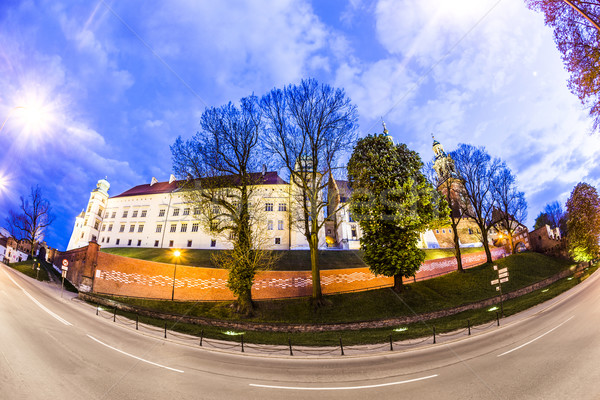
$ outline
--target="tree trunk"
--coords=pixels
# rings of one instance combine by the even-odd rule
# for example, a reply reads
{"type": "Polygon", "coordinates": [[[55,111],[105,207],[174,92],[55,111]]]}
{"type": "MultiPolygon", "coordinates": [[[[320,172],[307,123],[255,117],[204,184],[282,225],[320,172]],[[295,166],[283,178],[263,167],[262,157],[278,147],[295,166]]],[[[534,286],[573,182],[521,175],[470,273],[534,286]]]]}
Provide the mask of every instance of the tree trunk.
{"type": "Polygon", "coordinates": [[[394,275],[394,285],[393,290],[397,293],[402,293],[404,290],[403,282],[403,278],[401,274],[396,274],[398,275],[394,275]]]}
{"type": "Polygon", "coordinates": [[[251,290],[245,290],[239,293],[237,300],[237,312],[245,316],[252,316],[254,309],[254,304],[252,300],[251,294],[251,290]]]}
{"type": "Polygon", "coordinates": [[[310,245],[311,266],[312,276],[312,297],[311,301],[315,309],[324,305],[322,293],[320,283],[320,270],[318,260],[318,237],[316,233],[312,233],[310,239],[309,245],[310,245]]]}
{"type": "Polygon", "coordinates": [[[493,262],[491,252],[489,247],[488,238],[488,233],[486,230],[482,229],[481,231],[483,244],[486,255],[486,261],[487,263],[491,263],[493,262]]]}
{"type": "Polygon", "coordinates": [[[461,253],[459,236],[457,226],[458,228],[458,223],[455,223],[453,218],[452,220],[453,235],[454,243],[454,251],[457,262],[457,268],[458,272],[463,273],[464,271],[462,264],[462,260],[461,253]]]}

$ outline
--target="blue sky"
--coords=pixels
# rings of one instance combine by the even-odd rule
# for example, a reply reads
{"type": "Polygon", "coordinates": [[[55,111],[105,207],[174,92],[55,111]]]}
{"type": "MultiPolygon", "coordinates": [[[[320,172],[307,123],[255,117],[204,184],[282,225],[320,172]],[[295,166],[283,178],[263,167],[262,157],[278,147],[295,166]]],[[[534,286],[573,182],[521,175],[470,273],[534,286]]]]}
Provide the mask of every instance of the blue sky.
{"type": "Polygon", "coordinates": [[[168,2],[128,1],[5,1],[0,6],[0,123],[9,117],[0,135],[0,174],[4,183],[0,188],[0,224],[32,185],[39,184],[51,201],[57,219],[45,237],[51,246],[65,249],[76,216],[84,207],[97,180],[108,176],[112,196],[152,179],[167,180],[171,171],[170,146],[179,135],[189,139],[198,129],[199,116],[207,106],[216,106],[309,77],[344,89],[360,111],[360,136],[380,131],[382,117],[396,142],[403,142],[420,153],[424,161],[432,159],[431,132],[450,152],[461,142],[485,146],[492,155],[503,158],[516,175],[529,203],[528,227],[546,203],[556,200],[564,202],[575,184],[581,180],[598,186],[600,173],[596,160],[600,152],[599,137],[588,134],[591,124],[586,111],[566,87],[567,77],[550,31],[543,23],[543,16],[527,9],[522,0],[432,0],[224,1],[173,0],[168,2]],[[42,117],[35,122],[27,119],[23,109],[14,109],[17,105],[42,108],[42,117]]]}

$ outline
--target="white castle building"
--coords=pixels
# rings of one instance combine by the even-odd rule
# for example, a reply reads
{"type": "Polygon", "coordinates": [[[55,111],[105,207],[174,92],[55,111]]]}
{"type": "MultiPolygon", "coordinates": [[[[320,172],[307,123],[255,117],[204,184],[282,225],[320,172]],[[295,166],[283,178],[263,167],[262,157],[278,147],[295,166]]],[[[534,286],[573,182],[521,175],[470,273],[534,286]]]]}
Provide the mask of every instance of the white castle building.
{"type": "MultiPolygon", "coordinates": [[[[136,186],[116,196],[109,196],[110,183],[103,179],[97,182],[97,186],[91,193],[86,209],[77,216],[67,250],[87,246],[90,241],[95,241],[103,247],[187,248],[200,249],[227,249],[232,247],[232,243],[223,235],[212,234],[205,231],[199,217],[200,211],[187,201],[180,189],[182,182],[177,181],[172,174],[168,182],[160,182],[155,178],[148,184],[136,186]]],[[[305,237],[295,225],[291,216],[299,214],[293,212],[294,204],[292,187],[275,172],[265,172],[253,193],[258,200],[251,199],[252,203],[258,201],[264,211],[261,215],[261,221],[266,237],[267,248],[274,250],[307,249],[308,245],[305,237]]],[[[348,213],[344,211],[339,214],[337,223],[327,225],[322,231],[319,239],[320,247],[328,246],[342,248],[358,248],[360,235],[358,225],[350,220],[348,213]]]]}

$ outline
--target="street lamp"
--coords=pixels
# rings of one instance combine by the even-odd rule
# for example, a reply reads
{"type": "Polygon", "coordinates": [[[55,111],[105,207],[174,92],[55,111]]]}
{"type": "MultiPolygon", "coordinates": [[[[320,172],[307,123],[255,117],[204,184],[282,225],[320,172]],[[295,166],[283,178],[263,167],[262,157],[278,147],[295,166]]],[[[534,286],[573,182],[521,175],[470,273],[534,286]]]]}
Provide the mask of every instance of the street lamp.
{"type": "Polygon", "coordinates": [[[174,294],[176,275],[176,270],[178,261],[181,254],[182,253],[178,250],[176,250],[173,253],[174,258],[175,256],[175,263],[173,279],[172,294],[172,302],[174,299],[174,294]]]}

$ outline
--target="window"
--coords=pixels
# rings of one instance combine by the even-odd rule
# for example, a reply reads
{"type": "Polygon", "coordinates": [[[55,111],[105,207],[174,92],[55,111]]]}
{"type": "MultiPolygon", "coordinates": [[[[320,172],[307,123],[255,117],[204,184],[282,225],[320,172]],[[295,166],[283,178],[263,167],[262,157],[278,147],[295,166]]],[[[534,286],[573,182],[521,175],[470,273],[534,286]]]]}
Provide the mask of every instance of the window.
{"type": "Polygon", "coordinates": [[[86,212],[90,212],[91,210],[91,204],[89,204],[86,212]]]}
{"type": "Polygon", "coordinates": [[[442,229],[442,233],[446,233],[445,229],[442,229]]]}
{"type": "Polygon", "coordinates": [[[99,227],[99,221],[96,220],[94,224],[94,229],[96,229],[96,231],[99,227]]]}
{"type": "Polygon", "coordinates": [[[179,208],[174,208],[173,211],[173,216],[179,216],[179,208]]]}
{"type": "Polygon", "coordinates": [[[351,222],[355,222],[351,213],[348,210],[348,221],[351,222]]]}
{"type": "Polygon", "coordinates": [[[121,224],[119,232],[124,232],[125,228],[125,225],[123,224],[121,224]]]}
{"type": "Polygon", "coordinates": [[[108,236],[106,239],[106,243],[109,243],[110,238],[108,236]]]}
{"type": "Polygon", "coordinates": [[[449,233],[452,233],[452,229],[450,227],[448,230],[449,233]]]}
{"type": "Polygon", "coordinates": [[[468,228],[468,232],[471,236],[473,233],[473,232],[471,228],[468,228]]]}
{"type": "Polygon", "coordinates": [[[280,245],[281,243],[281,238],[277,237],[276,239],[275,237],[275,245],[280,245]]]}
{"type": "Polygon", "coordinates": [[[120,239],[116,239],[116,245],[119,245],[120,243],[120,239]]]}
{"type": "Polygon", "coordinates": [[[284,203],[279,203],[278,208],[279,211],[287,211],[287,205],[284,203]]]}
{"type": "Polygon", "coordinates": [[[211,241],[211,247],[216,247],[216,241],[217,240],[213,239],[211,241]]]}
{"type": "Polygon", "coordinates": [[[440,234],[439,233],[439,229],[436,229],[436,233],[440,234]]]}
{"type": "Polygon", "coordinates": [[[101,242],[104,243],[105,239],[103,237],[101,242]]]}
{"type": "Polygon", "coordinates": [[[130,225],[129,231],[130,233],[135,231],[135,224],[131,224],[133,225],[130,225]]]}
{"type": "Polygon", "coordinates": [[[189,215],[190,211],[190,208],[184,208],[183,213],[184,217],[186,215],[189,215]]]}
{"type": "Polygon", "coordinates": [[[104,210],[101,206],[98,211],[97,215],[101,217],[102,215],[102,213],[104,210]]]}
{"type": "Polygon", "coordinates": [[[142,210],[141,213],[141,217],[144,218],[147,216],[147,210],[142,210]]]}
{"type": "Polygon", "coordinates": [[[187,243],[187,247],[192,247],[192,240],[188,240],[187,243]]]}
{"type": "Polygon", "coordinates": [[[127,218],[128,214],[128,212],[126,209],[123,213],[122,218],[127,218]]]}
{"type": "Polygon", "coordinates": [[[356,226],[352,226],[351,229],[351,234],[353,239],[356,239],[357,237],[357,231],[356,226]]]}
{"type": "Polygon", "coordinates": [[[155,240],[154,245],[154,247],[158,247],[159,245],[159,240],[155,240]]]}
{"type": "Polygon", "coordinates": [[[111,218],[115,218],[116,216],[116,212],[115,210],[112,214],[111,218]]]}
{"type": "Polygon", "coordinates": [[[81,238],[85,237],[84,236],[84,233],[82,231],[81,238]]]}
{"type": "Polygon", "coordinates": [[[187,232],[187,223],[183,223],[182,222],[180,231],[183,232],[187,232]]]}
{"type": "Polygon", "coordinates": [[[273,203],[265,203],[265,211],[273,211],[273,203]]]}
{"type": "Polygon", "coordinates": [[[217,206],[213,207],[212,212],[215,216],[216,215],[220,214],[220,210],[219,207],[215,207],[217,206]]]}
{"type": "Polygon", "coordinates": [[[191,232],[198,232],[199,224],[200,223],[193,223],[192,226],[191,232]]]}
{"type": "Polygon", "coordinates": [[[88,222],[88,221],[87,217],[84,221],[84,226],[87,226],[88,222]]]}
{"type": "Polygon", "coordinates": [[[156,231],[158,233],[160,233],[162,230],[162,224],[157,224],[156,231]]]}
{"type": "Polygon", "coordinates": [[[273,230],[273,222],[272,220],[268,220],[267,227],[268,230],[273,230]]]}
{"type": "Polygon", "coordinates": [[[171,224],[170,228],[170,232],[176,232],[176,226],[178,225],[174,224],[171,224]]]}
{"type": "Polygon", "coordinates": [[[279,220],[278,223],[278,230],[283,230],[284,228],[284,222],[283,220],[279,220]]]}
{"type": "Polygon", "coordinates": [[[200,208],[196,208],[198,207],[194,208],[194,215],[199,215],[200,213],[200,208]]]}
{"type": "Polygon", "coordinates": [[[104,223],[102,226],[102,231],[104,232],[106,228],[106,226],[104,223]]]}
{"type": "Polygon", "coordinates": [[[165,209],[161,209],[160,211],[159,209],[159,217],[163,217],[165,214],[165,209]]]}
{"type": "Polygon", "coordinates": [[[233,230],[229,232],[229,240],[233,241],[235,238],[235,233],[233,230]]]}
{"type": "Polygon", "coordinates": [[[132,218],[136,218],[138,215],[138,210],[134,210],[136,211],[133,211],[132,216],[132,218]]]}
{"type": "Polygon", "coordinates": [[[218,223],[216,222],[211,222],[210,225],[210,231],[216,231],[218,227],[218,223]]]}
{"type": "Polygon", "coordinates": [[[138,239],[137,246],[140,247],[141,246],[141,242],[143,241],[139,240],[138,239]]]}
{"type": "Polygon", "coordinates": [[[173,247],[174,243],[173,239],[172,241],[171,239],[169,242],[169,247],[173,247]]]}
{"type": "Polygon", "coordinates": [[[128,241],[128,244],[126,245],[131,246],[132,241],[130,238],[128,241]]]}
{"type": "Polygon", "coordinates": [[[138,233],[144,232],[143,231],[144,225],[142,224],[141,223],[138,227],[138,233]]]}

